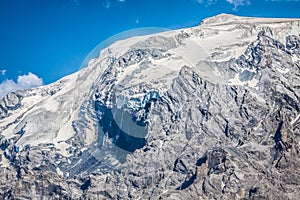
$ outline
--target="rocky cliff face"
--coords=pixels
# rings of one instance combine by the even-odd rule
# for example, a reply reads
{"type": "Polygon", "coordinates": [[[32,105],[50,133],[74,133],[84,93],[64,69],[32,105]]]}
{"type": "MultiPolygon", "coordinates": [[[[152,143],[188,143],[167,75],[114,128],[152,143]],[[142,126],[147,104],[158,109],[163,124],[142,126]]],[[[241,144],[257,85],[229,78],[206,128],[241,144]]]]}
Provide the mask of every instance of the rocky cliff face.
{"type": "Polygon", "coordinates": [[[99,58],[92,60],[88,67],[53,84],[39,88],[9,94],[0,103],[0,189],[0,196],[4,199],[139,199],[297,199],[300,195],[300,112],[299,108],[300,80],[300,19],[267,19],[245,18],[228,15],[219,15],[205,20],[200,26],[181,30],[134,38],[118,42],[101,52],[99,58]]]}

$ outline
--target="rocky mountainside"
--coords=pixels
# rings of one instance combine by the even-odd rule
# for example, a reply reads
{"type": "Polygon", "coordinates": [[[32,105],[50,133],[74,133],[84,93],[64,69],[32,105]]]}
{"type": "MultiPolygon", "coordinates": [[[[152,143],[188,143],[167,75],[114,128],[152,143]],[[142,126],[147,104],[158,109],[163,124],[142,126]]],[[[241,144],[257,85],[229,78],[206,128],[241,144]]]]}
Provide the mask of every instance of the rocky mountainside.
{"type": "Polygon", "coordinates": [[[9,94],[0,101],[0,199],[299,199],[300,191],[300,19],[268,19],[240,17],[224,14],[203,20],[200,26],[122,40],[101,51],[99,57],[90,61],[87,67],[50,85],[9,94]]]}

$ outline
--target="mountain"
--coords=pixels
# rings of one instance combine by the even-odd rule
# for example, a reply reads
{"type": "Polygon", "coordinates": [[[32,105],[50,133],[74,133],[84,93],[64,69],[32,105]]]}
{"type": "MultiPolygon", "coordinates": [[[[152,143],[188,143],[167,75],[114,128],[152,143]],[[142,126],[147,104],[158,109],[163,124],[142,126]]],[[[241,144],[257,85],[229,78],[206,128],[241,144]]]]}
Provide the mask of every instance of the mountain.
{"type": "Polygon", "coordinates": [[[298,199],[300,195],[300,103],[300,19],[252,18],[221,14],[204,20],[199,26],[121,40],[102,50],[98,58],[92,59],[87,67],[56,82],[47,86],[10,93],[0,101],[0,199],[298,199]]]}

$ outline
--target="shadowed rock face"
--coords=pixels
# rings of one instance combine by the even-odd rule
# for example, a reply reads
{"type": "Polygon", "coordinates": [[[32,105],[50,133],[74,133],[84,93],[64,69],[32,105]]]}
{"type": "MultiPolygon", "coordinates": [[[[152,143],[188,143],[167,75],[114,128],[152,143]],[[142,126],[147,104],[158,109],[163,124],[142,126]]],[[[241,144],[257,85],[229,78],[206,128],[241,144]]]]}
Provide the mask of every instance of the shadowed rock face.
{"type": "MultiPolygon", "coordinates": [[[[10,94],[0,102],[1,127],[0,144],[0,197],[4,199],[25,198],[100,199],[295,199],[300,196],[300,112],[299,108],[300,82],[300,36],[291,33],[300,29],[300,20],[284,20],[279,24],[271,21],[255,22],[255,19],[241,18],[229,15],[220,15],[207,20],[199,27],[152,37],[139,41],[119,57],[99,58],[99,63],[106,67],[102,71],[97,63],[79,72],[76,86],[70,86],[67,80],[46,87],[10,94]],[[230,43],[223,42],[205,55],[199,51],[199,62],[194,59],[188,60],[195,50],[195,44],[189,40],[207,44],[207,49],[212,48],[205,41],[213,36],[215,41],[223,34],[239,30],[240,43],[230,43]],[[76,117],[69,116],[70,129],[54,126],[63,119],[70,97],[74,98],[72,110],[76,117]],[[44,125],[48,134],[35,132],[32,116],[47,116],[49,123],[44,125]],[[36,104],[26,107],[26,102],[30,102],[32,96],[37,97],[39,93],[42,99],[36,104]],[[52,97],[57,100],[58,112],[51,111],[55,106],[46,104],[52,97]],[[24,137],[29,140],[33,138],[46,138],[36,145],[32,141],[24,142],[24,137]],[[291,35],[284,35],[285,43],[278,39],[283,39],[282,28],[284,33],[290,31],[291,35]],[[235,53],[240,51],[241,46],[245,46],[241,54],[235,57],[235,53]],[[68,138],[61,137],[61,133],[66,134],[72,133],[68,138]],[[73,89],[65,92],[64,87],[73,89]],[[62,148],[59,144],[64,144],[67,148],[62,148]],[[16,132],[10,134],[10,129],[16,132]],[[60,138],[59,143],[54,138],[60,138]]],[[[226,34],[228,40],[239,36],[226,34]]]]}
{"type": "MultiPolygon", "coordinates": [[[[113,115],[112,110],[108,109],[104,106],[100,104],[96,104],[96,111],[99,112],[99,111],[103,113],[99,120],[99,123],[104,133],[107,133],[108,137],[112,139],[113,139],[113,143],[118,147],[126,151],[130,152],[134,152],[134,151],[143,147],[146,145],[146,129],[144,129],[144,132],[137,132],[137,130],[128,130],[131,132],[124,132],[121,128],[123,127],[118,127],[118,123],[114,120],[118,120],[113,115]],[[139,137],[132,136],[131,131],[135,133],[138,133],[139,137]]],[[[122,115],[119,117],[123,117],[127,119],[131,117],[130,114],[126,113],[125,114],[123,110],[116,110],[117,115],[122,115]],[[121,116],[124,115],[126,116],[121,116]]]]}

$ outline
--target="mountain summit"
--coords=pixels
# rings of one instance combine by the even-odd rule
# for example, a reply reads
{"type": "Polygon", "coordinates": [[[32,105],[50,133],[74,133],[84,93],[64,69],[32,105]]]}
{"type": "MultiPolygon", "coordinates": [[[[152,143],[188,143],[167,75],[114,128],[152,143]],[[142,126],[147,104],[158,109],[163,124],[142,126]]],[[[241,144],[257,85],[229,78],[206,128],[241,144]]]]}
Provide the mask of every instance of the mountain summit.
{"type": "Polygon", "coordinates": [[[19,91],[9,94],[0,101],[0,197],[4,199],[60,199],[253,199],[297,199],[300,195],[300,111],[299,104],[300,86],[300,19],[251,18],[222,14],[204,20],[200,26],[121,40],[102,50],[97,58],[90,61],[87,67],[52,84],[38,88],[19,91]]]}

